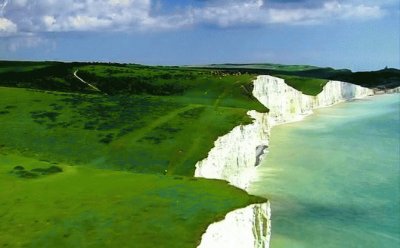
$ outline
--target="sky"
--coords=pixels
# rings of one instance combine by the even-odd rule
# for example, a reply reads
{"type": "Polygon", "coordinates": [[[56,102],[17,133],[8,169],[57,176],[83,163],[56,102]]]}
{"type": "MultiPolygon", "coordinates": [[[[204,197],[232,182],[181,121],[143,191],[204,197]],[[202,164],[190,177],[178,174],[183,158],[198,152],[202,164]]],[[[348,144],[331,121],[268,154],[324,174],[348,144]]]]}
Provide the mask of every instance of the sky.
{"type": "Polygon", "coordinates": [[[0,60],[46,60],[69,61],[98,61],[147,64],[152,65],[198,65],[214,63],[266,63],[303,64],[344,68],[360,71],[381,69],[387,67],[400,68],[400,0],[149,0],[0,0],[0,60]]]}

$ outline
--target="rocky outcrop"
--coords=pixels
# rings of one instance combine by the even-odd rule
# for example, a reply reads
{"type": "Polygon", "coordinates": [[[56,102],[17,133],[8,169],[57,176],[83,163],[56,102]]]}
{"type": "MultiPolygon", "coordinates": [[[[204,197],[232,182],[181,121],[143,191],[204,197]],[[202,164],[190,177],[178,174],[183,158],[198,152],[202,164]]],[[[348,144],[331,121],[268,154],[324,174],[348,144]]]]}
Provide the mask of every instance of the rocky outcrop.
{"type": "MultiPolygon", "coordinates": [[[[300,120],[305,116],[311,114],[313,108],[326,107],[343,101],[374,95],[372,90],[348,83],[336,81],[329,81],[324,87],[322,92],[316,96],[308,96],[285,84],[284,80],[276,77],[268,76],[258,76],[254,82],[253,95],[270,110],[268,114],[249,110],[248,114],[254,119],[253,124],[236,127],[228,134],[218,138],[215,142],[214,147],[209,153],[207,158],[196,164],[195,176],[208,178],[223,179],[238,187],[246,190],[255,175],[255,169],[262,159],[269,143],[270,129],[275,125],[300,120]]],[[[199,247],[269,247],[271,229],[270,206],[267,202],[262,204],[257,204],[228,213],[224,219],[209,226],[203,237],[199,247]]]]}

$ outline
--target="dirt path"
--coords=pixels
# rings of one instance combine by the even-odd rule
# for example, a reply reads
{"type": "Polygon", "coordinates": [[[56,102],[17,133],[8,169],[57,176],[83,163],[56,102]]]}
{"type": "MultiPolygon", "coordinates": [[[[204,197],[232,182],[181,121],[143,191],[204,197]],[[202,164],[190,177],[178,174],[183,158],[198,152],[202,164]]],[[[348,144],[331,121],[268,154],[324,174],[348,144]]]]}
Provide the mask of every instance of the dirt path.
{"type": "Polygon", "coordinates": [[[77,70],[73,73],[75,77],[83,83],[85,84],[94,90],[98,92],[103,92],[100,90],[95,86],[87,82],[81,78],[77,75],[78,70],[77,70]]]}

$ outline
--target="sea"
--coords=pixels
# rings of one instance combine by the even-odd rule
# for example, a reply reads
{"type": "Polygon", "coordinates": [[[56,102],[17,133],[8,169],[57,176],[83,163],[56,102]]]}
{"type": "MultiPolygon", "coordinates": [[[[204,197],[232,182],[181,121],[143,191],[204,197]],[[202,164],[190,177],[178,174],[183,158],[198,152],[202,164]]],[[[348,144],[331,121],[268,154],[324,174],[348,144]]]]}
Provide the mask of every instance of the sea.
{"type": "Polygon", "coordinates": [[[269,150],[262,163],[257,169],[257,179],[250,187],[250,193],[263,196],[270,200],[272,211],[272,229],[271,248],[317,248],[321,247],[350,248],[356,247],[365,248],[400,248],[400,94],[390,94],[371,97],[316,110],[314,114],[301,121],[277,126],[272,129],[269,150]]]}

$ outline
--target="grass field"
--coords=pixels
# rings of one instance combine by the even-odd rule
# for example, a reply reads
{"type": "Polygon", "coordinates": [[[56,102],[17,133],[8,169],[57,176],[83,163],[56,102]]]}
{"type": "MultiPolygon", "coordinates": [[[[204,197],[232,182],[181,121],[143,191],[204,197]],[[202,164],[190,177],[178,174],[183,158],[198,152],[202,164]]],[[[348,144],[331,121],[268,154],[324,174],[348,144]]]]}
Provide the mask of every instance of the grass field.
{"type": "Polygon", "coordinates": [[[113,96],[52,92],[11,88],[0,88],[0,120],[4,131],[0,133],[0,145],[22,150],[28,155],[40,154],[44,159],[53,159],[85,166],[89,165],[99,168],[103,168],[163,174],[167,169],[168,173],[191,176],[194,171],[194,164],[206,156],[217,137],[228,132],[237,125],[249,123],[251,119],[246,115],[247,109],[221,106],[217,107],[214,102],[210,101],[211,105],[207,105],[207,99],[193,103],[187,103],[190,97],[184,98],[162,97],[138,95],[117,95],[113,96]]]}
{"type": "Polygon", "coordinates": [[[0,87],[0,208],[0,247],[195,247],[209,224],[223,217],[229,211],[266,200],[252,196],[221,181],[193,178],[195,163],[206,157],[216,139],[238,125],[250,123],[251,119],[246,114],[248,110],[268,111],[251,95],[253,75],[224,75],[210,71],[138,66],[57,64],[5,65],[0,75],[2,84],[9,87],[0,87]],[[100,88],[102,93],[94,92],[81,82],[70,77],[76,69],[81,77],[100,88]]]}
{"type": "Polygon", "coordinates": [[[140,174],[116,171],[102,170],[36,159],[31,157],[26,157],[18,152],[13,152],[3,147],[0,152],[0,247],[196,247],[202,234],[210,223],[221,218],[230,210],[265,200],[250,196],[243,191],[228,185],[224,181],[196,179],[188,177],[140,174]],[[27,171],[32,171],[55,166],[63,171],[55,174],[43,175],[33,179],[19,177],[15,172],[22,167],[27,171]]]}

